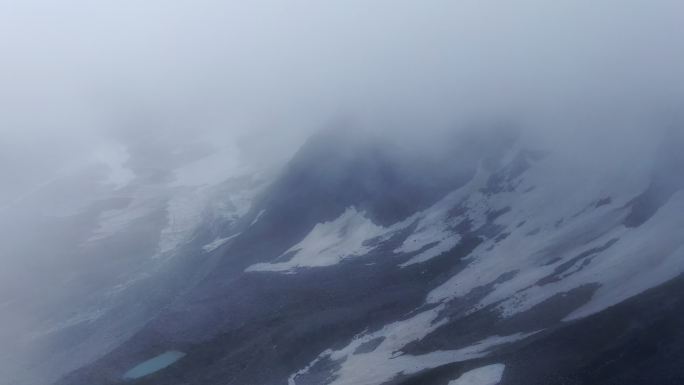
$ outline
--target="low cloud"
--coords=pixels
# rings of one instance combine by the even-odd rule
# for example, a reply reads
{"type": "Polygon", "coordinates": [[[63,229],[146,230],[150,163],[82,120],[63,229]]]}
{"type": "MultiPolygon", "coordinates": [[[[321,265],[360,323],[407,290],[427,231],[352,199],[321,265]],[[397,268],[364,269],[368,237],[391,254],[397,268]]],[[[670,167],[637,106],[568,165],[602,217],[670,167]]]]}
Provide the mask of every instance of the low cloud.
{"type": "Polygon", "coordinates": [[[421,138],[481,121],[505,119],[530,129],[541,143],[561,143],[568,149],[610,143],[613,148],[638,146],[677,119],[679,105],[684,98],[684,48],[681,44],[683,3],[676,0],[639,1],[537,0],[499,1],[358,1],[331,2],[259,0],[247,3],[216,1],[124,1],[94,3],[83,0],[2,2],[0,6],[0,43],[4,58],[0,66],[0,150],[2,154],[0,199],[4,205],[63,170],[91,159],[100,159],[142,141],[155,141],[171,149],[206,137],[214,146],[237,146],[237,162],[252,164],[283,163],[310,133],[341,117],[350,117],[360,125],[421,138]]]}

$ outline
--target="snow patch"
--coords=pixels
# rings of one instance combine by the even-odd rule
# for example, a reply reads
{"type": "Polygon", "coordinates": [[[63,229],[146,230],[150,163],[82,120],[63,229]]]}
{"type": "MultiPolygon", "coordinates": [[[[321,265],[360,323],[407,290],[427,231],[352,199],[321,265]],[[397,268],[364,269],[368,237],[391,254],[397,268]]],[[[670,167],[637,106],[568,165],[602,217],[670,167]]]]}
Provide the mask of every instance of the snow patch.
{"type": "Polygon", "coordinates": [[[494,364],[469,371],[465,373],[457,379],[450,382],[448,385],[497,385],[501,380],[506,365],[500,364],[494,364]]]}
{"type": "MultiPolygon", "coordinates": [[[[184,188],[179,191],[168,201],[167,208],[168,223],[161,233],[159,248],[159,255],[168,253],[176,249],[181,245],[190,241],[196,229],[206,220],[217,220],[227,222],[236,221],[248,213],[252,206],[253,199],[263,186],[264,182],[255,176],[239,178],[229,182],[231,187],[227,191],[224,185],[184,188]]],[[[232,237],[215,240],[203,247],[205,251],[212,251],[231,239],[232,237]]]]}
{"type": "Polygon", "coordinates": [[[202,247],[202,249],[206,252],[211,252],[215,250],[228,242],[241,234],[242,233],[238,233],[227,237],[219,238],[218,238],[202,247]]]}
{"type": "Polygon", "coordinates": [[[265,209],[259,212],[255,218],[251,223],[250,226],[252,226],[258,222],[266,211],[265,209]]]}
{"type": "Polygon", "coordinates": [[[485,357],[496,347],[521,340],[535,333],[522,333],[506,336],[492,336],[460,349],[445,351],[437,351],[420,355],[405,354],[400,350],[410,343],[420,340],[444,324],[446,320],[437,321],[438,315],[445,308],[441,305],[429,310],[418,314],[410,318],[392,323],[375,332],[360,335],[354,338],[350,344],[338,351],[327,350],[309,365],[291,376],[288,383],[292,385],[296,385],[298,379],[304,379],[316,363],[322,360],[334,361],[340,365],[333,375],[333,379],[328,385],[377,385],[385,383],[400,375],[408,375],[447,364],[485,357]],[[383,340],[372,352],[355,353],[360,345],[376,339],[383,340]]]}
{"type": "Polygon", "coordinates": [[[588,316],[676,277],[684,272],[684,215],[684,192],[679,192],[648,221],[637,228],[626,228],[622,223],[627,214],[626,203],[643,190],[648,182],[648,173],[633,175],[629,180],[612,177],[606,170],[584,170],[585,172],[558,172],[564,169],[551,161],[550,164],[538,164],[527,172],[512,191],[497,192],[489,195],[471,194],[466,205],[473,207],[469,201],[480,200],[480,207],[511,207],[508,212],[496,220],[508,236],[502,239],[487,239],[474,250],[468,258],[469,263],[463,270],[429,293],[427,302],[436,304],[463,297],[475,289],[487,286],[492,290],[472,308],[470,313],[493,305],[505,318],[526,311],[550,298],[587,285],[595,285],[599,287],[590,301],[574,311],[566,320],[588,316]],[[602,197],[612,197],[608,204],[597,206],[595,202],[602,197]]]}
{"type": "Polygon", "coordinates": [[[192,234],[193,230],[201,223],[203,210],[206,205],[206,200],[204,192],[200,191],[193,191],[186,193],[178,193],[170,199],[167,204],[167,225],[161,230],[158,252],[161,255],[168,253],[176,249],[180,245],[187,241],[192,234]]]}
{"type": "Polygon", "coordinates": [[[95,242],[107,238],[124,231],[132,222],[139,220],[150,214],[152,210],[139,205],[135,205],[120,209],[115,209],[102,211],[99,215],[97,228],[93,232],[89,238],[84,242],[87,243],[95,242]]]}
{"type": "Polygon", "coordinates": [[[413,257],[399,266],[404,267],[411,265],[424,262],[441,255],[444,253],[449,251],[458,245],[461,239],[458,235],[452,235],[437,242],[437,243],[421,253],[413,257]]]}
{"type": "MultiPolygon", "coordinates": [[[[401,246],[395,249],[394,253],[410,253],[425,249],[399,266],[404,267],[428,261],[445,253],[457,246],[461,240],[461,236],[453,228],[466,219],[461,216],[451,216],[450,212],[458,205],[469,205],[468,197],[485,184],[487,173],[480,167],[471,181],[462,187],[449,194],[441,200],[424,211],[414,215],[411,219],[418,222],[415,232],[408,237],[401,246]]],[[[471,203],[468,212],[471,226],[480,226],[485,223],[486,207],[482,205],[476,206],[471,203]]]]}
{"type": "Polygon", "coordinates": [[[323,267],[337,264],[346,258],[365,255],[374,248],[367,242],[384,234],[386,229],[375,224],[367,218],[364,212],[358,212],[355,207],[350,207],[339,217],[331,222],[319,223],[312,230],[303,240],[289,249],[277,258],[283,258],[289,254],[295,253],[289,261],[272,263],[261,263],[250,266],[245,271],[291,272],[298,268],[323,267]]]}

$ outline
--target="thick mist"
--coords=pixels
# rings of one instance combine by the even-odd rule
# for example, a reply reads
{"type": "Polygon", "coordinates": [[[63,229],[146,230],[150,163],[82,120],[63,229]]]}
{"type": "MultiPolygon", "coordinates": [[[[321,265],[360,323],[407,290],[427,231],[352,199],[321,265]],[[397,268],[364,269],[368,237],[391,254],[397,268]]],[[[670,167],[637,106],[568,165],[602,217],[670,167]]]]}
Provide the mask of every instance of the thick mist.
{"type": "Polygon", "coordinates": [[[60,170],[91,157],[104,158],[138,136],[175,137],[180,144],[209,132],[221,142],[243,138],[242,158],[248,162],[287,158],[307,134],[339,116],[349,116],[376,129],[415,131],[418,136],[429,136],[430,129],[451,129],[475,119],[514,119],[551,137],[574,138],[580,132],[626,139],[663,126],[677,112],[684,93],[684,50],[681,46],[683,5],[677,0],[639,1],[539,1],[394,1],[317,3],[301,0],[284,4],[267,0],[245,3],[213,1],[125,1],[98,3],[76,0],[53,2],[31,0],[0,3],[3,60],[0,68],[2,111],[3,201],[8,202],[60,170]]]}
{"type": "MultiPolygon", "coordinates": [[[[684,4],[681,0],[557,0],[311,1],[127,0],[111,1],[63,0],[0,0],[0,232],[0,309],[26,300],[20,311],[0,318],[0,360],[0,370],[21,374],[27,361],[41,355],[30,348],[15,355],[7,346],[31,345],[28,331],[45,329],[42,318],[87,290],[78,285],[46,297],[45,290],[76,281],[71,275],[91,274],[91,255],[110,256],[104,251],[87,249],[100,233],[125,221],[123,207],[144,208],[135,236],[119,239],[112,249],[128,251],[132,258],[157,254],[156,242],[173,244],[173,236],[176,200],[196,202],[210,195],[203,187],[231,177],[277,172],[313,132],[331,127],[368,131],[394,145],[427,156],[456,131],[487,129],[502,122],[518,128],[529,146],[561,153],[570,163],[590,168],[616,167],[628,174],[630,166],[658,164],[653,156],[663,143],[664,133],[682,130],[684,91],[684,4]],[[157,225],[163,235],[144,232],[157,225]]],[[[105,281],[121,271],[107,265],[92,275],[105,281]]],[[[50,376],[36,371],[29,378],[37,384],[50,376]]]]}

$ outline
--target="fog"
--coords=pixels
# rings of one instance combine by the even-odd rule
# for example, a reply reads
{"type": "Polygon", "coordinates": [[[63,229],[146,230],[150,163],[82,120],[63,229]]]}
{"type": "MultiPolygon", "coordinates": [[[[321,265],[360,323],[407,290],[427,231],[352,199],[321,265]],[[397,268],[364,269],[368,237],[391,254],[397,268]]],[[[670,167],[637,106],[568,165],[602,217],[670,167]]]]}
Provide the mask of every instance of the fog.
{"type": "MultiPolygon", "coordinates": [[[[649,155],[661,139],[661,133],[679,125],[684,91],[684,3],[680,0],[432,0],[428,1],[386,0],[309,1],[131,0],[0,0],[0,217],[1,228],[12,228],[19,217],[26,221],[12,233],[25,244],[45,234],[28,232],[36,213],[26,214],[28,206],[46,206],[36,214],[66,215],[56,207],[66,200],[77,206],[84,196],[111,198],[112,186],[123,189],[132,180],[157,178],[148,169],[165,169],[168,187],[185,163],[222,153],[210,169],[195,166],[184,173],[200,182],[216,174],[231,176],[282,166],[311,134],[341,120],[410,143],[438,141],[442,134],[500,120],[514,122],[535,145],[555,148],[577,161],[591,164],[649,155]],[[108,170],[97,178],[111,179],[108,190],[71,184],[62,197],[40,192],[45,186],[94,166],[108,170]]],[[[0,256],[7,276],[35,255],[7,245],[0,256]]]]}
{"type": "Polygon", "coordinates": [[[230,140],[247,134],[256,138],[242,155],[252,161],[277,153],[279,162],[301,143],[302,138],[336,116],[351,115],[371,126],[388,128],[404,126],[423,133],[426,128],[453,126],[461,119],[501,116],[530,120],[555,135],[574,135],[574,131],[587,126],[653,129],[655,118],[678,111],[684,91],[684,49],[681,43],[684,5],[678,0],[638,1],[491,1],[409,1],[281,2],[262,0],[248,3],[217,1],[119,1],[115,2],[6,0],[0,4],[2,130],[3,181],[2,198],[5,202],[80,157],[124,143],[133,135],[192,135],[214,131],[230,140]]]}

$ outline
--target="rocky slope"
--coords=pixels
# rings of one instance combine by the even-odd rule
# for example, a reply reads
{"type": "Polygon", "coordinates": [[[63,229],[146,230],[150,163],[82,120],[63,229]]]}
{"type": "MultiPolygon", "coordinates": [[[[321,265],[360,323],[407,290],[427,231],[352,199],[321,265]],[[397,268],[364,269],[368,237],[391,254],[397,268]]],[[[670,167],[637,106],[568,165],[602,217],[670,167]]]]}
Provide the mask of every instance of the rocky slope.
{"type": "MultiPolygon", "coordinates": [[[[178,256],[151,285],[128,292],[140,297],[165,285],[178,285],[171,298],[142,327],[105,356],[61,379],[59,385],[104,384],[204,384],[374,385],[387,384],[484,385],[577,384],[680,384],[684,373],[677,365],[684,356],[683,336],[679,327],[684,316],[684,236],[684,180],[678,171],[684,164],[680,151],[681,137],[674,132],[653,164],[638,161],[598,167],[577,163],[546,149],[533,148],[513,134],[496,131],[454,135],[429,155],[392,146],[379,138],[357,139],[356,135],[335,131],[322,133],[309,140],[272,183],[256,196],[249,209],[231,224],[203,219],[188,240],[171,245],[178,256]],[[130,371],[152,365],[166,352],[181,352],[176,360],[133,379],[130,371]]],[[[212,202],[222,202],[220,189],[212,202]]],[[[131,304],[121,311],[135,312],[131,304]]]]}

